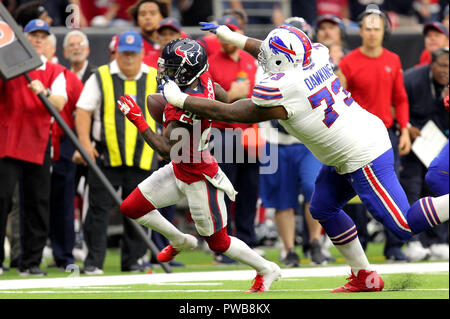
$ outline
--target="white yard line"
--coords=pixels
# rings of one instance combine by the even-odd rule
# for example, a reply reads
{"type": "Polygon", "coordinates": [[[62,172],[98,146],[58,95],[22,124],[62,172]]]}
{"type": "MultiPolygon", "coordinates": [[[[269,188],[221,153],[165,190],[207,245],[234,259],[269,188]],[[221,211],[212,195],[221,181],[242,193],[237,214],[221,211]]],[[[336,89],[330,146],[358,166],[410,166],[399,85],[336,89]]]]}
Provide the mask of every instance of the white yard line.
{"type": "MultiPolygon", "coordinates": [[[[44,288],[63,288],[76,287],[99,286],[170,283],[226,280],[251,280],[255,275],[255,270],[235,270],[231,271],[219,271],[161,274],[120,275],[114,276],[89,276],[58,278],[50,278],[6,280],[0,280],[0,290],[44,288]]],[[[407,273],[428,273],[449,271],[449,262],[432,262],[428,263],[383,264],[371,265],[380,274],[407,273]]],[[[342,276],[349,275],[350,270],[348,266],[334,266],[332,267],[319,267],[282,269],[282,278],[305,277],[342,276]]]]}

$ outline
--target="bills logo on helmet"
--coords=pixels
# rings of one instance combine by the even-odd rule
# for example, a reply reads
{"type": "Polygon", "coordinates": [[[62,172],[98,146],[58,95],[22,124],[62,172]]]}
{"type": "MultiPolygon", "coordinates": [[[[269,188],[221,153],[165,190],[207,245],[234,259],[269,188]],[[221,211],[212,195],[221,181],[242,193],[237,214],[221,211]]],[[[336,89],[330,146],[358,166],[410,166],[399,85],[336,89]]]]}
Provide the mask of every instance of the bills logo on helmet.
{"type": "Polygon", "coordinates": [[[276,54],[284,54],[288,60],[288,61],[293,63],[294,61],[291,55],[296,55],[296,52],[287,48],[287,47],[281,39],[277,36],[273,36],[269,41],[269,46],[273,53],[276,54]]]}
{"type": "Polygon", "coordinates": [[[311,42],[307,36],[300,30],[297,28],[287,25],[283,25],[279,27],[279,28],[288,30],[297,36],[301,42],[305,51],[304,55],[303,60],[302,66],[306,69],[306,68],[310,68],[312,66],[311,61],[311,54],[312,46],[311,42]]]}
{"type": "Polygon", "coordinates": [[[191,66],[193,66],[199,63],[198,59],[201,53],[199,47],[195,48],[194,49],[195,45],[191,43],[187,44],[183,44],[179,46],[175,49],[175,53],[179,56],[185,59],[186,63],[190,65],[191,66]]]}

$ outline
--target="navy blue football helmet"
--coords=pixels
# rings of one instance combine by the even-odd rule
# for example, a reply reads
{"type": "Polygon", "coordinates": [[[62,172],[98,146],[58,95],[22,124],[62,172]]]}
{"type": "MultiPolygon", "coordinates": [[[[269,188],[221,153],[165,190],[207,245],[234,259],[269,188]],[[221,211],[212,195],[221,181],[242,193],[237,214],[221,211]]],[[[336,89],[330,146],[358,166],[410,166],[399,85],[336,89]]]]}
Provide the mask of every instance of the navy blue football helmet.
{"type": "Polygon", "coordinates": [[[158,75],[157,80],[160,85],[161,79],[165,76],[169,77],[172,80],[179,86],[188,86],[203,73],[208,70],[208,59],[205,49],[197,41],[185,38],[174,40],[167,44],[162,51],[161,56],[158,60],[158,75]]]}

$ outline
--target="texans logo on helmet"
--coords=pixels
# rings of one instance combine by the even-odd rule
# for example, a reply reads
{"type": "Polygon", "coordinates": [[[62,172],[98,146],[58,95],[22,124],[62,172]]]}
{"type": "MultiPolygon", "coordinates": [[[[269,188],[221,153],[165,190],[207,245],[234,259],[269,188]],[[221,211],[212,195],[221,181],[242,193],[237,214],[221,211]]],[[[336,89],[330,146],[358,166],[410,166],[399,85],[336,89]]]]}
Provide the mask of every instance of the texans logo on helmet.
{"type": "Polygon", "coordinates": [[[187,63],[191,66],[193,66],[199,63],[198,59],[201,53],[199,47],[196,47],[196,45],[192,43],[188,44],[184,44],[180,46],[179,46],[175,49],[175,53],[185,59],[187,63]]]}
{"type": "Polygon", "coordinates": [[[279,54],[281,53],[285,55],[289,62],[294,62],[292,57],[290,56],[292,55],[296,56],[296,52],[287,48],[283,41],[277,36],[273,36],[269,41],[269,46],[273,53],[275,54],[279,54]]]}

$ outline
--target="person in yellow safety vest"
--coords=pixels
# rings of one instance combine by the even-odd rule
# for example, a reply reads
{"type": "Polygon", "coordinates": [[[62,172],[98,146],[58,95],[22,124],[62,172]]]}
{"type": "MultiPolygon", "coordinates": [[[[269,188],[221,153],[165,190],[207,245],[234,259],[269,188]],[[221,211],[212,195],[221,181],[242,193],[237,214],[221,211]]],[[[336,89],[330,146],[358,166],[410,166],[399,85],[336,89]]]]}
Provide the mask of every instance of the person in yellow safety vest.
{"type": "MultiPolygon", "coordinates": [[[[157,92],[156,74],[157,70],[142,63],[144,54],[142,36],[134,31],[130,30],[119,34],[116,59],[105,65],[99,67],[95,73],[87,80],[85,87],[77,103],[75,119],[75,126],[80,142],[108,179],[116,189],[121,188],[122,198],[126,198],[135,186],[151,174],[157,167],[156,153],[144,141],[133,124],[126,120],[116,106],[116,99],[125,94],[131,95],[143,108],[142,112],[149,126],[155,129],[156,124],[148,112],[146,100],[147,95],[157,92]]],[[[100,181],[94,174],[88,174],[89,194],[89,207],[84,224],[84,234],[89,253],[84,261],[83,273],[88,274],[102,274],[107,245],[107,230],[110,212],[115,206],[114,200],[100,181]]],[[[121,270],[131,272],[144,271],[143,267],[138,264],[138,259],[146,253],[146,247],[133,228],[129,223],[123,223],[124,228],[121,246],[121,270]]],[[[79,163],[86,164],[85,160],[77,153],[73,160],[79,163]]]]}

